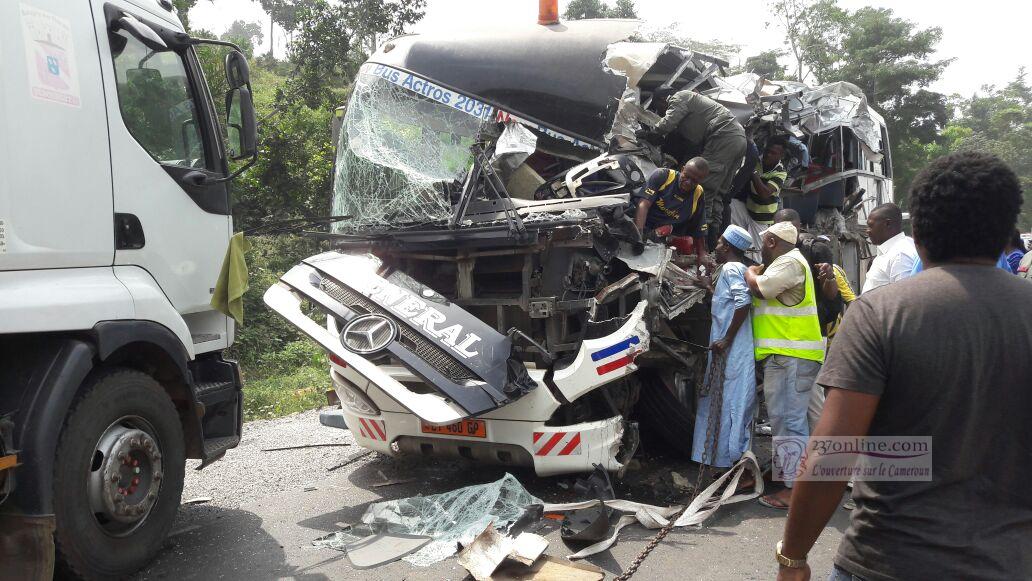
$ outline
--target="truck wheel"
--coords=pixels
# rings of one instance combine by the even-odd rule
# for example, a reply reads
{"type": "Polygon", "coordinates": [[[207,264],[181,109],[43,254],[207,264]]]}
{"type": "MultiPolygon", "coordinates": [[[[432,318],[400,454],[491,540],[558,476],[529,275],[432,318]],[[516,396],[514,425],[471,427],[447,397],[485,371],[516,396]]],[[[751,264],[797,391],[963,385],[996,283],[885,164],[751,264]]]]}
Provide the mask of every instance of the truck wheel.
{"type": "Polygon", "coordinates": [[[677,455],[687,458],[691,455],[695,416],[695,395],[692,381],[686,377],[677,377],[680,373],[661,373],[654,371],[645,371],[640,376],[642,384],[638,403],[636,407],[636,417],[643,426],[659,434],[666,443],[677,455]]]}
{"type": "Polygon", "coordinates": [[[74,574],[87,579],[119,578],[131,574],[149,561],[159,550],[171,526],[181,500],[185,461],[183,433],[176,410],[168,396],[154,379],[139,371],[117,368],[93,376],[74,404],[67,417],[58,444],[54,468],[54,509],[56,521],[55,539],[59,566],[74,574]]]}

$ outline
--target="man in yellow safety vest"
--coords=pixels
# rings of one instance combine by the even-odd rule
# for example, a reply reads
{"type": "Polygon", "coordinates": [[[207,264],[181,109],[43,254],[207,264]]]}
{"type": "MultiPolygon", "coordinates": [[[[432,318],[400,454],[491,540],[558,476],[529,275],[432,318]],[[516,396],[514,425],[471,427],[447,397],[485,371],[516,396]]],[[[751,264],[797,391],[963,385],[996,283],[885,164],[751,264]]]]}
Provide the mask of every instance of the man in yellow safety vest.
{"type": "MultiPolygon", "coordinates": [[[[760,241],[763,266],[751,266],[744,275],[753,297],[752,321],[756,360],[763,362],[764,373],[763,388],[773,436],[809,437],[807,414],[815,378],[824,359],[825,347],[818,318],[814,280],[808,263],[796,246],[799,231],[789,221],[773,224],[761,234],[760,241]]],[[[787,510],[799,457],[799,442],[774,440],[774,476],[783,481],[788,488],[760,499],[762,505],[787,510]]]]}

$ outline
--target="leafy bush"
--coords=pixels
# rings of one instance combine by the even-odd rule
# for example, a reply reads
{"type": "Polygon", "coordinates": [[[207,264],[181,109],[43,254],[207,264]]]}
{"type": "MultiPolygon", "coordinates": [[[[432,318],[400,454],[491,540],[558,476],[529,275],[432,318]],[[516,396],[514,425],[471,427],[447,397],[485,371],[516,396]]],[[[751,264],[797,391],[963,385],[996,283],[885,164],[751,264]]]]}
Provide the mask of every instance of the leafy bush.
{"type": "Polygon", "coordinates": [[[244,325],[237,325],[236,340],[226,355],[239,361],[244,379],[244,411],[246,420],[274,417],[313,408],[325,403],[324,391],[329,387],[328,362],[322,349],[264,304],[263,297],[266,290],[276,282],[281,275],[303,259],[320,251],[318,244],[312,240],[296,236],[250,236],[251,249],[246,257],[250,274],[249,289],[244,296],[244,325]]]}

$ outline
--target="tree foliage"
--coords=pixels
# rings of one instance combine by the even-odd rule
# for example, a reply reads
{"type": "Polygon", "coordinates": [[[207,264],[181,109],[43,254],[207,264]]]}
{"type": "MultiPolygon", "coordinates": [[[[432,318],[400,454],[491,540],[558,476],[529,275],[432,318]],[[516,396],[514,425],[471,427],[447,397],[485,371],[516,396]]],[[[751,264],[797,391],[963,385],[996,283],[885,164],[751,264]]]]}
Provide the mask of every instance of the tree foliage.
{"type": "Polygon", "coordinates": [[[602,18],[637,18],[636,8],[633,0],[617,0],[613,6],[609,6],[604,0],[571,0],[563,15],[566,20],[576,20],[602,18]]]}
{"type": "MultiPolygon", "coordinates": [[[[1032,191],[1032,87],[1029,83],[1026,72],[1022,67],[1015,79],[1002,88],[985,85],[980,92],[969,98],[955,98],[952,107],[956,113],[943,130],[936,141],[925,144],[913,139],[906,150],[913,158],[912,162],[917,168],[938,157],[955,151],[970,150],[986,151],[996,154],[1010,166],[1018,176],[1026,195],[1032,191]]],[[[1019,227],[1026,231],[1032,228],[1032,204],[1026,204],[1019,219],[1019,227]]]]}
{"type": "Polygon", "coordinates": [[[873,106],[885,116],[896,170],[896,191],[905,191],[918,168],[909,165],[921,157],[920,147],[937,141],[949,118],[949,108],[946,96],[928,89],[941,75],[952,59],[933,59],[936,47],[943,35],[939,27],[919,28],[911,21],[895,16],[892,9],[865,7],[852,11],[840,8],[835,0],[777,0],[771,4],[774,21],[785,32],[785,41],[795,61],[795,79],[819,82],[847,81],[858,85],[873,106]]]}
{"type": "Polygon", "coordinates": [[[261,24],[250,22],[246,22],[242,20],[235,20],[219,38],[237,44],[248,58],[254,57],[254,50],[256,45],[262,42],[264,36],[261,24]]]}
{"type": "Polygon", "coordinates": [[[779,58],[786,56],[786,51],[774,49],[761,52],[757,55],[751,56],[746,58],[744,64],[739,68],[743,72],[751,72],[759,75],[769,80],[786,80],[786,66],[779,63],[779,58]]]}
{"type": "MultiPolygon", "coordinates": [[[[231,183],[234,229],[243,230],[287,219],[328,215],[331,207],[334,147],[330,137],[333,110],[346,103],[356,70],[376,44],[377,35],[396,35],[421,17],[425,0],[261,0],[262,7],[271,12],[273,22],[289,37],[285,60],[254,54],[254,46],[265,38],[261,25],[237,20],[220,37],[240,45],[249,58],[252,89],[259,122],[259,158],[255,165],[231,183]]],[[[240,360],[247,379],[249,417],[292,411],[319,401],[320,390],[295,397],[293,387],[312,388],[313,377],[324,380],[326,364],[322,355],[290,325],[263,305],[262,294],[280,275],[302,259],[318,252],[320,246],[310,239],[285,236],[251,236],[252,249],[247,258],[251,275],[250,288],[244,297],[247,324],[239,327],[230,355],[240,360]]],[[[227,48],[201,45],[195,48],[221,116],[225,116],[223,95],[228,88],[223,67],[227,48]]],[[[188,22],[188,11],[198,0],[175,0],[183,20],[188,22]]],[[[195,37],[216,38],[210,31],[190,30],[195,37]]]]}

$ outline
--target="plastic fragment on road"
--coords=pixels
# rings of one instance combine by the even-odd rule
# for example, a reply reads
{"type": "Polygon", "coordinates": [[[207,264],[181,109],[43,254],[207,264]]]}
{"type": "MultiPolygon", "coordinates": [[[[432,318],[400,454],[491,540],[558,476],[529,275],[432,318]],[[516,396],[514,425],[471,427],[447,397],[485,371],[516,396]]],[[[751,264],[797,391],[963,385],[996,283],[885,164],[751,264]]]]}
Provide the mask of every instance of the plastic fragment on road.
{"type": "MultiPolygon", "coordinates": [[[[377,533],[394,533],[430,536],[433,540],[418,551],[404,557],[405,561],[417,566],[429,566],[455,554],[457,544],[469,545],[488,525],[507,532],[511,525],[523,515],[529,505],[543,503],[527,491],[513,475],[507,473],[502,479],[491,483],[470,486],[444,493],[387,501],[371,505],[360,519],[366,528],[377,533]]],[[[344,551],[347,544],[359,540],[353,531],[346,529],[315,541],[314,544],[344,551]]]]}
{"type": "Polygon", "coordinates": [[[514,561],[506,561],[496,570],[492,576],[493,581],[601,581],[605,575],[603,569],[588,563],[574,563],[548,555],[543,555],[530,566],[526,566],[514,561]]]}
{"type": "Polygon", "coordinates": [[[366,537],[345,546],[347,556],[352,565],[357,569],[366,569],[375,567],[395,561],[421,548],[432,540],[429,536],[397,534],[379,534],[366,537]]]}
{"type": "MultiPolygon", "coordinates": [[[[674,524],[675,528],[701,524],[722,506],[756,498],[763,493],[763,481],[761,471],[753,452],[747,452],[734,466],[697,495],[674,524]],[[746,471],[751,472],[755,483],[751,492],[736,493],[739,482],[746,471]]],[[[627,514],[622,515],[614,526],[609,537],[567,557],[572,560],[586,557],[607,550],[616,542],[621,530],[630,524],[636,522],[649,529],[659,529],[669,523],[668,519],[680,512],[681,506],[662,507],[618,499],[604,502],[607,507],[627,514]]],[[[547,513],[572,511],[589,507],[599,502],[598,499],[580,502],[557,504],[546,504],[543,509],[547,513]]]]}

